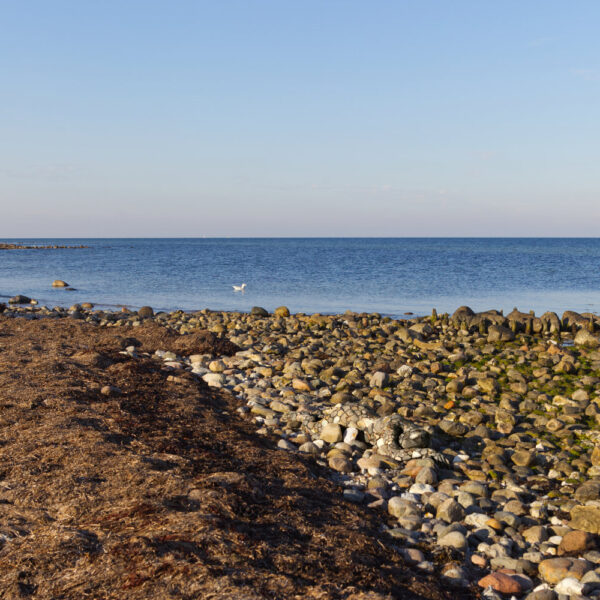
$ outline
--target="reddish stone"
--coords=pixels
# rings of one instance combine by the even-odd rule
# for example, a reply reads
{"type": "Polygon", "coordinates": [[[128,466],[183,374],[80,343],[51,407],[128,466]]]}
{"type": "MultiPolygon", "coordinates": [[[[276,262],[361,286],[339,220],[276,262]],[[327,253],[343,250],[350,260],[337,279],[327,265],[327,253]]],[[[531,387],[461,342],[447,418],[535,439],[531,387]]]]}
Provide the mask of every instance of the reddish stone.
{"type": "Polygon", "coordinates": [[[491,587],[496,591],[503,594],[511,594],[520,595],[522,591],[522,588],[519,582],[509,575],[500,572],[496,572],[488,575],[479,580],[478,585],[483,588],[491,587]]]}
{"type": "Polygon", "coordinates": [[[594,546],[595,542],[594,536],[590,533],[585,531],[573,530],[564,535],[560,544],[557,552],[559,556],[566,555],[575,555],[582,554],[594,546]]]}

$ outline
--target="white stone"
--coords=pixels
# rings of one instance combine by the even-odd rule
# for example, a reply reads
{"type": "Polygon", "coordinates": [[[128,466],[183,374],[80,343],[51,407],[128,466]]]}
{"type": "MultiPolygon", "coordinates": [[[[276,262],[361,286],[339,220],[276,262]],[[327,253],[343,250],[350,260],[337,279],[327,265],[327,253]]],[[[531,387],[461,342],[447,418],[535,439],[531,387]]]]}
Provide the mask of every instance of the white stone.
{"type": "Polygon", "coordinates": [[[343,441],[348,444],[350,444],[354,441],[355,441],[358,435],[358,429],[354,427],[348,427],[345,432],[343,441]]]}
{"type": "Polygon", "coordinates": [[[419,495],[426,493],[431,493],[435,492],[435,488],[428,484],[419,483],[415,483],[409,488],[409,493],[419,495]]]}
{"type": "Polygon", "coordinates": [[[488,515],[481,513],[473,513],[466,515],[464,520],[465,524],[479,528],[485,528],[486,524],[490,517],[488,515]]]}
{"type": "Polygon", "coordinates": [[[555,592],[559,594],[564,594],[570,596],[581,595],[584,584],[572,577],[567,577],[559,582],[555,587],[555,592]]]}
{"type": "Polygon", "coordinates": [[[469,455],[465,454],[458,454],[453,458],[452,463],[455,464],[455,465],[466,461],[470,458],[469,455]]]}
{"type": "Polygon", "coordinates": [[[557,546],[561,543],[562,539],[562,536],[558,535],[556,535],[549,537],[550,538],[546,541],[549,543],[557,546]]]}

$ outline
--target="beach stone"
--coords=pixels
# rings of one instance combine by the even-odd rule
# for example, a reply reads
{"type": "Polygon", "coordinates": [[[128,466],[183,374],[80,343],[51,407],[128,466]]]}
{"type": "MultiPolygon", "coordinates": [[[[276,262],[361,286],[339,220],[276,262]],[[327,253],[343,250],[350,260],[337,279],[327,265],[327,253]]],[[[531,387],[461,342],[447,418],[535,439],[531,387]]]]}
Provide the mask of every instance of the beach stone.
{"type": "Polygon", "coordinates": [[[578,580],[582,578],[585,573],[590,570],[591,564],[586,561],[562,557],[560,558],[551,558],[543,560],[539,565],[539,574],[541,578],[549,584],[554,585],[566,577],[573,577],[578,580]]]}
{"type": "Polygon", "coordinates": [[[476,316],[474,312],[469,306],[463,305],[456,309],[452,315],[451,320],[455,323],[470,319],[471,317],[476,316]]]}
{"type": "Polygon", "coordinates": [[[284,450],[291,451],[295,451],[298,449],[297,448],[294,444],[289,441],[285,439],[280,439],[277,444],[277,447],[284,450]]]}
{"type": "Polygon", "coordinates": [[[424,467],[420,469],[415,478],[416,483],[428,484],[432,485],[438,483],[438,478],[437,473],[435,469],[431,467],[424,467]]]}
{"type": "Polygon", "coordinates": [[[270,316],[267,310],[261,307],[255,306],[251,308],[250,314],[254,316],[266,317],[270,316]]]}
{"type": "Polygon", "coordinates": [[[278,317],[288,317],[290,316],[290,312],[287,306],[280,306],[275,309],[273,314],[278,317]]]}
{"type": "Polygon", "coordinates": [[[401,548],[400,553],[403,557],[409,564],[414,565],[425,561],[425,556],[422,551],[416,548],[401,548]]]}
{"type": "Polygon", "coordinates": [[[410,487],[409,492],[410,493],[418,495],[434,493],[436,489],[432,485],[423,483],[415,483],[410,487]]]}
{"type": "Polygon", "coordinates": [[[595,538],[591,533],[579,530],[574,530],[565,534],[562,538],[557,551],[558,557],[567,554],[582,554],[595,546],[595,538]]]}
{"type": "Polygon", "coordinates": [[[530,451],[524,450],[515,451],[511,457],[512,462],[516,465],[519,466],[527,467],[531,465],[533,461],[534,457],[534,453],[530,451]]]}
{"type": "Polygon", "coordinates": [[[62,280],[54,280],[52,284],[52,287],[69,287],[69,284],[66,282],[62,280]]]}
{"type": "Polygon", "coordinates": [[[220,373],[214,373],[210,372],[202,376],[202,379],[211,387],[221,387],[225,384],[226,380],[224,375],[220,373]]]}
{"type": "Polygon", "coordinates": [[[481,391],[485,394],[492,395],[496,394],[500,388],[498,383],[495,379],[491,378],[483,378],[478,380],[478,386],[481,391]]]}
{"type": "Polygon", "coordinates": [[[450,523],[460,521],[464,518],[465,514],[464,508],[452,498],[448,498],[439,505],[436,512],[436,517],[450,523]]]}
{"type": "Polygon", "coordinates": [[[330,458],[328,462],[329,465],[333,470],[344,473],[351,473],[353,469],[352,468],[352,462],[348,459],[344,457],[340,456],[335,456],[330,458]]]}
{"type": "Polygon", "coordinates": [[[464,535],[457,531],[453,531],[446,534],[442,537],[438,539],[438,546],[455,548],[456,550],[463,551],[467,548],[467,541],[464,535]]]}
{"type": "Polygon", "coordinates": [[[137,312],[138,316],[141,318],[149,318],[154,316],[154,312],[152,308],[149,306],[142,306],[137,312]]]}
{"type": "Polygon", "coordinates": [[[401,366],[397,369],[397,373],[399,377],[405,378],[409,377],[412,375],[414,368],[409,365],[406,364],[401,366]]]}
{"type": "Polygon", "coordinates": [[[311,385],[306,381],[302,379],[296,378],[295,377],[292,381],[292,388],[297,391],[299,391],[310,392],[312,389],[311,385]]]}
{"type": "Polygon", "coordinates": [[[582,328],[576,334],[574,338],[574,344],[579,346],[598,347],[600,344],[600,340],[586,329],[582,328]]]}
{"type": "Polygon", "coordinates": [[[299,451],[309,454],[315,454],[315,455],[320,453],[320,450],[317,445],[310,441],[304,443],[299,446],[299,451]]]}
{"type": "Polygon", "coordinates": [[[320,439],[328,443],[336,443],[342,441],[343,437],[342,429],[339,424],[329,423],[324,425],[321,431],[320,435],[320,439]]]}
{"type": "Polygon", "coordinates": [[[543,542],[548,539],[548,535],[546,527],[538,525],[527,528],[527,529],[522,532],[522,536],[528,543],[533,544],[538,544],[543,542]]]}
{"type": "Polygon", "coordinates": [[[574,496],[576,500],[580,502],[584,502],[590,500],[596,500],[600,499],[600,481],[587,481],[576,489],[574,496]]]}
{"type": "Polygon", "coordinates": [[[382,388],[386,386],[388,382],[389,378],[388,374],[382,371],[378,371],[373,374],[370,379],[369,383],[370,387],[375,388],[382,388]]]}
{"type": "Polygon", "coordinates": [[[554,589],[559,595],[564,594],[568,596],[581,595],[584,585],[584,584],[579,581],[575,578],[571,577],[567,577],[557,583],[554,589]]]}
{"type": "Polygon", "coordinates": [[[499,572],[491,573],[478,581],[478,585],[483,588],[493,587],[492,589],[502,594],[509,594],[520,595],[522,592],[522,586],[518,581],[509,575],[499,572]]]}
{"type": "Polygon", "coordinates": [[[347,392],[343,392],[339,391],[341,392],[336,392],[329,397],[329,401],[333,404],[344,404],[354,402],[356,401],[356,398],[347,392]]]}
{"type": "Polygon", "coordinates": [[[495,419],[498,431],[505,434],[510,434],[513,430],[516,423],[516,419],[514,415],[506,410],[498,410],[495,415],[495,419]]]}
{"type": "Polygon", "coordinates": [[[365,497],[365,493],[359,490],[355,489],[345,489],[343,492],[343,497],[347,500],[354,503],[359,504],[363,502],[365,497]]]}
{"type": "Polygon", "coordinates": [[[508,328],[501,325],[491,325],[488,329],[488,333],[487,340],[488,342],[511,341],[515,339],[515,334],[508,328]]]}
{"type": "Polygon", "coordinates": [[[444,419],[438,423],[438,427],[446,434],[454,437],[462,437],[469,431],[469,427],[462,422],[454,421],[444,419]]]}
{"type": "Polygon", "coordinates": [[[359,433],[358,429],[354,427],[349,427],[345,429],[343,441],[348,444],[352,444],[357,438],[359,433]]]}
{"type": "Polygon", "coordinates": [[[571,508],[571,517],[570,526],[575,529],[595,534],[600,533],[600,507],[579,505],[571,508]]]}
{"type": "Polygon", "coordinates": [[[541,589],[541,585],[529,594],[527,595],[525,600],[557,600],[558,596],[557,593],[548,587],[542,588],[541,589]]]}
{"type": "Polygon", "coordinates": [[[12,297],[8,300],[9,304],[27,304],[31,302],[31,298],[28,297],[20,294],[13,297],[12,297]]]}
{"type": "Polygon", "coordinates": [[[415,516],[419,517],[420,513],[415,503],[412,502],[399,496],[394,496],[388,500],[388,512],[390,514],[398,519],[409,516],[415,516]]]}

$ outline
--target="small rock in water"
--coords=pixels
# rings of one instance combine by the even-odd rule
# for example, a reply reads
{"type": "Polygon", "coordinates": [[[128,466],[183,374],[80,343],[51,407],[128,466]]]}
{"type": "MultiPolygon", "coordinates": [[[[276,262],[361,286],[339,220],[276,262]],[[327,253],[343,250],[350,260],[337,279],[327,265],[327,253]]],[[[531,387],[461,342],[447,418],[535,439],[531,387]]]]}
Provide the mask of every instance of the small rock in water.
{"type": "Polygon", "coordinates": [[[31,298],[28,297],[20,294],[10,298],[8,302],[11,304],[28,304],[31,302],[31,298]]]}

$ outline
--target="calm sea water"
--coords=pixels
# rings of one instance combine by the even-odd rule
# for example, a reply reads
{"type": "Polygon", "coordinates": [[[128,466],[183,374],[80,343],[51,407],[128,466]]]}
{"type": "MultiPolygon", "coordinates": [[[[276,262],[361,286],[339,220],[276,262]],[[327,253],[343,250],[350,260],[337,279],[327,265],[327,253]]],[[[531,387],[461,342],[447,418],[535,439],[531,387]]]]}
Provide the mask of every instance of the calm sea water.
{"type": "Polygon", "coordinates": [[[509,311],[515,306],[524,311],[571,310],[595,312],[600,311],[600,239],[416,239],[340,239],[278,239],[44,239],[10,240],[33,244],[86,244],[88,249],[0,251],[0,297],[21,293],[38,299],[41,304],[69,306],[77,302],[90,301],[101,307],[152,305],[156,310],[185,309],[248,310],[257,304],[271,310],[284,303],[293,312],[375,311],[394,316],[410,312],[423,315],[435,309],[450,312],[464,303],[476,310],[495,308],[509,311]],[[72,292],[50,287],[54,279],[64,279],[77,290],[72,292]],[[248,283],[244,293],[234,293],[231,285],[248,283]]]}

